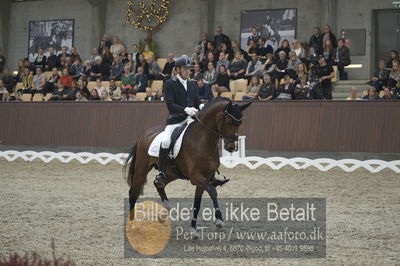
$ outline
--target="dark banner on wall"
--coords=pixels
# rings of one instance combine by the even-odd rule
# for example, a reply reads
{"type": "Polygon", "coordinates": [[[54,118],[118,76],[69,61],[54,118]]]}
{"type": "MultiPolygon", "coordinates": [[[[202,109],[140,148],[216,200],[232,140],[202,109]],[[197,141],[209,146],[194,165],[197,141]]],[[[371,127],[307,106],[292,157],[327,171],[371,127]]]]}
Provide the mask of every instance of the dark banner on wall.
{"type": "Polygon", "coordinates": [[[295,39],[297,24],[297,9],[293,8],[291,9],[258,10],[246,10],[241,12],[241,47],[246,48],[248,47],[248,38],[251,34],[251,30],[254,26],[257,30],[257,34],[261,37],[265,37],[267,40],[267,44],[271,45],[276,50],[284,39],[286,39],[290,42],[295,39]]]}
{"type": "Polygon", "coordinates": [[[43,48],[46,52],[49,47],[53,47],[57,55],[63,46],[66,46],[69,50],[73,47],[74,27],[74,19],[66,19],[64,20],[57,20],[35,21],[29,21],[29,32],[28,55],[29,59],[32,63],[34,61],[37,55],[39,48],[43,48]]]}

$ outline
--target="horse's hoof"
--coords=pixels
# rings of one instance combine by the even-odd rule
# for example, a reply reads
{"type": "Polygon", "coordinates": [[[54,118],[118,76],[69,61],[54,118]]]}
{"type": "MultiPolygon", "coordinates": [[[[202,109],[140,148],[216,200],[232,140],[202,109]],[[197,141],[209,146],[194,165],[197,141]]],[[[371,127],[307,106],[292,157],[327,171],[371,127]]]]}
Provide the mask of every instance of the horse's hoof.
{"type": "Polygon", "coordinates": [[[217,227],[218,228],[222,228],[225,224],[223,220],[219,219],[217,219],[215,223],[217,227]]]}
{"type": "Polygon", "coordinates": [[[133,221],[135,217],[134,212],[134,210],[132,210],[131,212],[130,210],[129,217],[129,221],[133,221]]]}
{"type": "Polygon", "coordinates": [[[196,240],[199,239],[199,234],[197,230],[198,229],[196,229],[192,227],[191,226],[190,234],[191,232],[192,239],[196,240]]]}

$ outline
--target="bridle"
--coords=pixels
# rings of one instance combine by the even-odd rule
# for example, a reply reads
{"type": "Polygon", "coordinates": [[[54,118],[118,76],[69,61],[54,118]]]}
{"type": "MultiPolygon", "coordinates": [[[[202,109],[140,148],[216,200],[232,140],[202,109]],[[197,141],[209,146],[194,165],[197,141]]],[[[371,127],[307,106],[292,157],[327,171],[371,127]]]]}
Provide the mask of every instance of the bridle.
{"type": "Polygon", "coordinates": [[[243,121],[243,116],[239,119],[235,117],[230,113],[228,111],[228,105],[223,112],[223,116],[218,119],[217,122],[217,130],[215,130],[209,127],[204,123],[201,121],[197,115],[193,116],[193,118],[197,121],[204,127],[215,135],[222,139],[224,139],[225,143],[228,143],[235,142],[235,151],[239,150],[238,149],[237,140],[238,142],[238,134],[239,128],[237,129],[235,134],[234,135],[225,133],[225,122],[227,117],[229,117],[235,122],[239,124],[243,121]],[[221,119],[222,121],[222,126],[221,123],[221,119]]]}

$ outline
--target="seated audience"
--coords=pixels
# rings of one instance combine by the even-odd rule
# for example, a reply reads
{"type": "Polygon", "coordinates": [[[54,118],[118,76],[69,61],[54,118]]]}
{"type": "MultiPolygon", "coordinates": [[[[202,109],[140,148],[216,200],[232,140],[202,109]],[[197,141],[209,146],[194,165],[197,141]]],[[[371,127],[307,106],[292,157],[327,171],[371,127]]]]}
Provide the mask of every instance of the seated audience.
{"type": "Polygon", "coordinates": [[[117,80],[117,81],[121,80],[121,78],[124,72],[124,65],[123,65],[119,56],[115,56],[114,59],[114,61],[112,65],[111,70],[110,79],[117,80]]]}
{"type": "Polygon", "coordinates": [[[354,87],[352,87],[351,90],[351,95],[345,99],[349,101],[357,100],[361,100],[362,99],[358,97],[357,94],[357,89],[354,87]]]}
{"type": "MultiPolygon", "coordinates": [[[[137,65],[139,61],[140,51],[139,53],[139,48],[137,44],[133,44],[132,47],[132,54],[133,60],[137,65]]],[[[135,70],[136,72],[136,67],[135,70]]]]}
{"type": "Polygon", "coordinates": [[[215,83],[212,87],[212,90],[213,92],[217,92],[219,96],[221,93],[222,92],[226,92],[230,91],[229,86],[229,76],[227,72],[226,67],[223,65],[221,65],[219,71],[218,76],[217,74],[217,79],[215,83]]]}
{"type": "Polygon", "coordinates": [[[11,73],[8,67],[4,67],[1,75],[1,79],[3,82],[4,86],[5,86],[9,93],[13,93],[12,92],[14,88],[14,78],[11,73]]]}
{"type": "Polygon", "coordinates": [[[106,46],[104,48],[104,52],[102,56],[102,63],[103,63],[105,67],[106,73],[105,77],[109,77],[110,70],[114,59],[114,57],[110,50],[111,49],[106,46]]]}
{"type": "Polygon", "coordinates": [[[307,76],[303,75],[302,75],[298,78],[300,79],[300,83],[297,84],[294,89],[293,95],[295,100],[305,100],[309,99],[310,85],[310,84],[307,80],[307,76]]]}
{"type": "Polygon", "coordinates": [[[87,87],[87,81],[85,79],[81,78],[78,81],[77,87],[78,89],[86,99],[89,98],[90,94],[90,93],[87,87]]]}
{"type": "MultiPolygon", "coordinates": [[[[293,40],[292,43],[292,52],[293,50],[296,54],[296,57],[301,60],[305,56],[305,52],[302,46],[300,41],[296,40],[293,40]]],[[[290,52],[289,55],[290,57],[290,52]]]]}
{"type": "Polygon", "coordinates": [[[273,54],[272,53],[274,52],[272,46],[271,46],[268,44],[266,44],[266,38],[263,37],[259,39],[259,45],[256,49],[256,52],[260,60],[263,62],[266,60],[266,55],[269,53],[273,54]]]}
{"type": "Polygon", "coordinates": [[[361,99],[366,100],[379,100],[381,99],[379,95],[377,95],[376,90],[374,87],[370,87],[368,90],[368,95],[365,96],[361,99]]]}
{"type": "Polygon", "coordinates": [[[154,100],[157,101],[163,101],[164,99],[163,93],[162,89],[159,89],[154,97],[154,100]]]}
{"type": "Polygon", "coordinates": [[[91,61],[87,60],[84,63],[83,69],[81,75],[81,77],[85,78],[86,80],[90,80],[92,75],[91,75],[93,68],[92,70],[92,66],[91,61]]]}
{"type": "Polygon", "coordinates": [[[146,94],[145,101],[153,101],[154,99],[153,93],[151,88],[146,88],[146,94]]]}
{"type": "Polygon", "coordinates": [[[278,59],[276,62],[276,66],[275,77],[280,81],[284,76],[288,65],[288,61],[286,57],[286,53],[284,51],[280,51],[278,55],[278,59]]]}
{"type": "Polygon", "coordinates": [[[207,69],[204,74],[204,82],[207,84],[212,85],[216,82],[217,78],[217,74],[215,69],[214,66],[213,62],[209,62],[207,66],[207,69]]]}
{"type": "Polygon", "coordinates": [[[76,93],[76,100],[74,101],[88,101],[86,97],[83,95],[82,91],[78,90],[76,93]]]}
{"type": "Polygon", "coordinates": [[[98,48],[93,48],[92,51],[92,53],[89,59],[89,61],[93,66],[96,62],[95,61],[95,59],[97,56],[101,56],[101,54],[99,52],[98,48]]]}
{"type": "Polygon", "coordinates": [[[324,42],[323,47],[323,55],[325,59],[328,64],[332,64],[333,62],[333,48],[334,50],[332,43],[330,39],[326,39],[324,42]]]}
{"type": "Polygon", "coordinates": [[[51,75],[47,81],[45,85],[43,90],[43,94],[46,95],[47,93],[51,93],[53,91],[57,88],[57,84],[59,80],[60,77],[58,73],[58,70],[55,66],[52,70],[52,74],[51,75]]]}
{"type": "Polygon", "coordinates": [[[47,58],[44,53],[44,50],[41,48],[38,49],[38,54],[36,58],[35,57],[34,66],[36,68],[41,68],[43,72],[45,69],[45,67],[47,62],[47,58]]]}
{"type": "Polygon", "coordinates": [[[240,51],[236,51],[235,54],[235,56],[228,68],[228,72],[230,76],[233,80],[235,80],[243,78],[247,68],[247,63],[243,58],[243,56],[241,52],[240,51]]]}
{"type": "Polygon", "coordinates": [[[256,76],[252,76],[251,80],[246,90],[245,95],[241,98],[244,100],[256,100],[258,99],[258,95],[260,88],[260,81],[258,77],[256,76]]]}
{"type": "Polygon", "coordinates": [[[70,54],[68,52],[68,48],[66,46],[62,46],[61,49],[61,50],[58,55],[58,56],[60,60],[61,63],[61,58],[63,57],[65,58],[70,56],[70,54]]]}
{"type": "Polygon", "coordinates": [[[396,100],[397,97],[396,96],[392,94],[392,90],[388,87],[384,87],[384,94],[381,99],[384,100],[396,100]]]}
{"type": "Polygon", "coordinates": [[[64,100],[67,96],[68,90],[65,89],[64,85],[60,80],[57,84],[57,89],[52,92],[52,95],[49,101],[57,101],[64,100]]]}
{"type": "Polygon", "coordinates": [[[196,81],[204,78],[204,76],[202,72],[201,71],[200,65],[199,64],[195,64],[193,70],[193,72],[191,74],[191,79],[197,80],[196,81]]]}
{"type": "Polygon", "coordinates": [[[94,88],[91,92],[91,94],[88,100],[101,100],[98,92],[97,89],[94,88]]]}
{"type": "Polygon", "coordinates": [[[335,75],[332,66],[327,63],[324,57],[320,57],[319,60],[319,65],[317,68],[316,72],[318,73],[318,77],[320,78],[320,85],[323,99],[330,100],[332,100],[332,84],[331,80],[335,75]]]}
{"type": "Polygon", "coordinates": [[[241,48],[238,42],[236,41],[232,41],[232,50],[234,55],[236,52],[240,52],[242,55],[244,60],[246,60],[246,62],[251,60],[251,59],[247,52],[241,48]]]}
{"type": "Polygon", "coordinates": [[[3,82],[0,78],[0,100],[3,100],[4,98],[5,93],[8,92],[7,88],[5,87],[3,82]]]}
{"type": "Polygon", "coordinates": [[[302,63],[297,57],[296,53],[293,49],[289,54],[289,58],[286,69],[286,73],[293,79],[297,78],[296,77],[296,70],[298,65],[302,63]]]}
{"type": "Polygon", "coordinates": [[[144,52],[142,54],[144,58],[147,61],[152,55],[154,58],[154,52],[150,50],[150,47],[147,43],[144,48],[144,52]]]}
{"type": "Polygon", "coordinates": [[[222,65],[225,66],[225,69],[228,69],[230,63],[228,59],[226,59],[225,55],[227,55],[223,52],[222,51],[219,55],[219,60],[218,60],[216,65],[217,73],[218,71],[222,65]]]}
{"type": "Polygon", "coordinates": [[[96,82],[96,86],[95,84],[94,90],[95,88],[97,92],[99,97],[101,97],[103,91],[108,90],[103,86],[102,81],[101,79],[97,79],[96,82]]]}
{"type": "Polygon", "coordinates": [[[388,85],[391,87],[395,87],[398,81],[400,81],[400,71],[399,62],[393,62],[392,64],[392,68],[389,74],[388,85]]]}
{"type": "Polygon", "coordinates": [[[283,79],[285,79],[284,80],[283,84],[280,85],[277,91],[277,98],[275,99],[282,100],[292,100],[293,98],[293,97],[295,86],[291,81],[291,80],[289,75],[285,75],[283,79]]]}
{"type": "Polygon", "coordinates": [[[112,44],[110,48],[110,52],[112,53],[113,57],[119,56],[121,53],[123,49],[123,44],[122,44],[117,36],[114,36],[112,39],[112,44]]]}
{"type": "Polygon", "coordinates": [[[305,64],[303,63],[301,63],[297,65],[296,69],[295,78],[296,78],[295,83],[296,84],[300,83],[300,81],[299,77],[302,76],[308,77],[307,68],[305,64]]]}
{"type": "Polygon", "coordinates": [[[284,39],[281,44],[279,48],[275,51],[275,58],[279,58],[279,55],[281,51],[285,52],[285,55],[287,58],[288,59],[289,54],[291,50],[289,42],[287,39],[284,39]]]}
{"type": "Polygon", "coordinates": [[[247,52],[249,56],[250,55],[253,54],[257,54],[257,44],[254,40],[250,40],[247,52]]]}
{"type": "Polygon", "coordinates": [[[206,84],[204,80],[205,79],[201,79],[197,80],[197,85],[199,89],[199,96],[201,100],[210,100],[213,98],[213,94],[211,90],[211,84],[206,84]]]}
{"type": "Polygon", "coordinates": [[[59,68],[61,67],[60,58],[56,55],[53,47],[49,47],[48,49],[49,55],[47,59],[45,70],[50,71],[54,68],[59,68]]]}
{"type": "Polygon", "coordinates": [[[258,58],[257,54],[253,53],[252,55],[251,53],[251,61],[249,61],[246,69],[245,76],[248,80],[250,80],[252,76],[259,76],[261,73],[261,68],[262,64],[261,61],[258,60],[258,58]]]}
{"type": "Polygon", "coordinates": [[[350,65],[351,62],[350,57],[350,53],[349,48],[344,45],[345,40],[343,39],[339,39],[338,42],[338,47],[333,50],[333,64],[338,66],[339,76],[340,80],[346,80],[347,76],[344,70],[344,67],[350,65]]]}
{"type": "Polygon", "coordinates": [[[160,76],[161,70],[158,64],[154,59],[154,56],[149,56],[147,62],[148,60],[148,65],[149,69],[148,74],[148,79],[151,80],[158,80],[162,79],[162,78],[161,74],[160,76]]]}
{"type": "Polygon", "coordinates": [[[94,81],[98,79],[99,78],[103,80],[108,80],[108,79],[110,72],[109,68],[103,61],[101,57],[96,57],[96,63],[97,64],[93,65],[91,73],[90,72],[91,81],[94,81]]]}
{"type": "Polygon", "coordinates": [[[271,100],[274,98],[275,94],[275,90],[276,90],[275,86],[272,82],[271,78],[269,74],[264,74],[263,77],[263,82],[261,85],[257,96],[259,100],[266,101],[271,100]]]}
{"type": "Polygon", "coordinates": [[[249,47],[250,41],[254,40],[253,41],[256,43],[258,43],[260,38],[260,34],[257,31],[256,27],[252,27],[251,29],[251,33],[248,37],[247,44],[249,47]]]}
{"type": "Polygon", "coordinates": [[[374,87],[378,92],[382,90],[383,88],[384,85],[385,87],[388,83],[389,76],[390,72],[386,69],[386,63],[384,60],[380,60],[378,64],[378,69],[373,75],[368,83],[370,85],[374,87]]]}
{"type": "Polygon", "coordinates": [[[136,90],[132,89],[130,90],[129,91],[128,101],[137,101],[141,100],[136,96],[136,90]]]}
{"type": "Polygon", "coordinates": [[[164,80],[167,80],[171,78],[173,68],[175,67],[174,55],[172,53],[168,53],[167,57],[167,61],[161,74],[163,76],[164,80]]]}
{"type": "Polygon", "coordinates": [[[277,68],[276,63],[275,65],[275,60],[272,53],[268,53],[266,56],[266,59],[264,63],[261,67],[261,72],[263,75],[268,74],[272,80],[276,80],[275,79],[274,75],[277,68]]]}
{"type": "Polygon", "coordinates": [[[336,48],[337,46],[337,40],[336,36],[332,33],[329,25],[324,25],[323,30],[322,39],[324,44],[326,40],[330,40],[331,44],[332,44],[332,48],[336,48]]]}
{"type": "Polygon", "coordinates": [[[216,31],[216,35],[214,37],[214,41],[215,47],[220,47],[221,44],[224,43],[226,44],[228,50],[232,49],[231,48],[231,42],[228,36],[224,34],[223,35],[223,30],[222,26],[217,26],[216,31]]]}
{"type": "Polygon", "coordinates": [[[143,67],[139,67],[138,70],[137,74],[135,76],[135,88],[137,92],[145,92],[147,87],[148,87],[148,80],[147,76],[144,72],[143,67]]]}
{"type": "Polygon", "coordinates": [[[143,71],[146,76],[149,74],[149,65],[147,61],[146,59],[145,61],[145,57],[141,54],[139,56],[139,61],[137,65],[137,68],[135,72],[137,73],[138,72],[138,68],[141,67],[143,68],[143,71]]]}
{"type": "Polygon", "coordinates": [[[116,84],[115,80],[111,79],[110,82],[110,86],[108,90],[109,90],[109,96],[110,96],[112,100],[120,100],[121,96],[121,91],[120,87],[116,84]]]}
{"type": "Polygon", "coordinates": [[[78,90],[77,80],[76,82],[76,80],[72,80],[71,87],[69,88],[65,98],[63,99],[66,100],[75,101],[76,99],[76,94],[78,90]]]}
{"type": "Polygon", "coordinates": [[[391,50],[390,53],[390,57],[386,65],[387,68],[392,68],[394,62],[399,63],[400,61],[398,53],[396,50],[391,50]]]}
{"type": "Polygon", "coordinates": [[[112,100],[109,95],[107,91],[105,90],[104,89],[101,93],[101,101],[112,101],[112,100]]]}
{"type": "Polygon", "coordinates": [[[77,51],[76,47],[72,47],[71,50],[71,55],[70,55],[72,63],[73,61],[74,63],[76,59],[80,59],[78,60],[82,61],[80,56],[77,52],[77,51]]]}
{"type": "Polygon", "coordinates": [[[70,67],[69,70],[70,74],[74,80],[78,80],[80,78],[84,71],[84,68],[81,63],[81,59],[78,57],[77,56],[73,63],[70,67]]]}
{"type": "Polygon", "coordinates": [[[130,89],[134,88],[135,82],[135,74],[130,72],[130,68],[129,66],[125,66],[124,69],[124,73],[121,78],[122,89],[126,91],[130,90],[130,89]]]}
{"type": "Polygon", "coordinates": [[[29,69],[30,68],[24,68],[21,78],[22,85],[22,89],[23,93],[29,93],[33,85],[33,76],[29,69]]]}
{"type": "Polygon", "coordinates": [[[122,91],[121,93],[121,97],[120,101],[128,101],[128,93],[126,91],[122,91]]]}
{"type": "Polygon", "coordinates": [[[62,71],[62,76],[58,79],[63,83],[64,87],[69,88],[72,86],[72,80],[73,80],[72,76],[71,76],[66,68],[65,67],[62,71]]]}
{"type": "Polygon", "coordinates": [[[43,92],[43,90],[46,84],[46,75],[42,72],[42,68],[38,67],[37,69],[36,67],[36,74],[33,78],[33,82],[31,91],[32,97],[33,100],[33,96],[35,93],[39,93],[43,92]]]}

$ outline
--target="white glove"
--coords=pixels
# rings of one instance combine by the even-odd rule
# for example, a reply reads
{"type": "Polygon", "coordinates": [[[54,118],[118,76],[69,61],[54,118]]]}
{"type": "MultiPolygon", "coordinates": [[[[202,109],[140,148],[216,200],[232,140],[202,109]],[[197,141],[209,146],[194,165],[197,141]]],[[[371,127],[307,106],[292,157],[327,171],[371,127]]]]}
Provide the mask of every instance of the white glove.
{"type": "Polygon", "coordinates": [[[198,110],[196,108],[192,107],[186,107],[184,110],[187,115],[192,116],[196,115],[198,112],[198,110]]]}
{"type": "Polygon", "coordinates": [[[199,105],[199,110],[202,110],[205,105],[204,103],[203,103],[199,105]]]}

